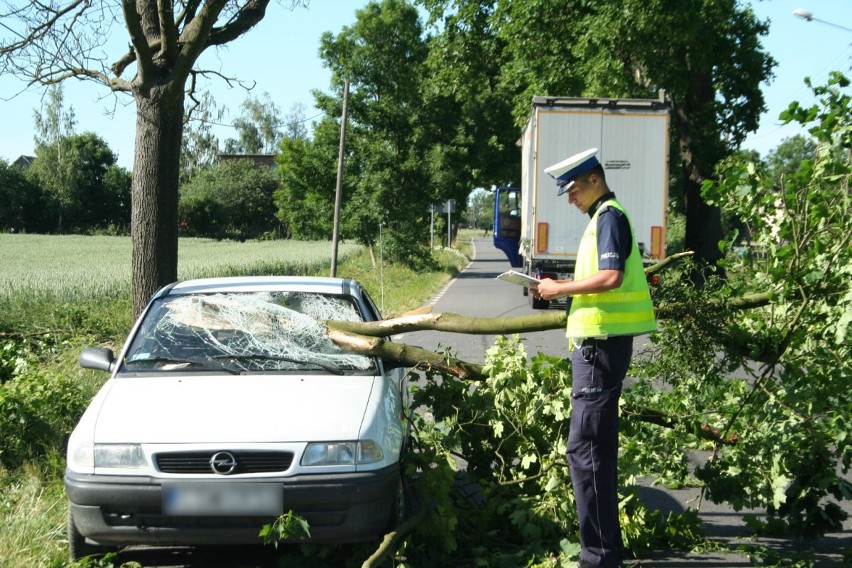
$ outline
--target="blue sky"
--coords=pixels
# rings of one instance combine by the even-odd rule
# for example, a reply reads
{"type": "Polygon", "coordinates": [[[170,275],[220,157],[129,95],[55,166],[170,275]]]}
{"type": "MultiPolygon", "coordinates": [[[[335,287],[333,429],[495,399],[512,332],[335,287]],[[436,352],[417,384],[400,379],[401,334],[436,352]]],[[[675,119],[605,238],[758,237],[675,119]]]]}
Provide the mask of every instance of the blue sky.
{"type": "MultiPolygon", "coordinates": [[[[342,27],[353,24],[356,10],[367,4],[367,0],[311,0],[309,8],[285,9],[280,1],[272,2],[265,19],[245,37],[230,46],[204,56],[204,66],[255,84],[254,95],[268,92],[283,113],[288,113],[295,104],[303,104],[307,118],[314,115],[312,89],[328,91],[330,75],[318,58],[318,42],[323,31],[338,33],[342,27]]],[[[747,139],[746,146],[765,154],[785,138],[799,132],[794,126],[780,127],[776,116],[793,100],[809,103],[814,102],[803,81],[807,75],[817,84],[823,84],[830,71],[839,69],[852,78],[852,0],[755,0],[750,3],[760,19],[771,18],[770,32],[763,45],[779,63],[772,84],[763,87],[769,110],[761,120],[761,128],[747,139]],[[795,8],[805,8],[813,13],[814,21],[806,21],[791,14],[795,8]]],[[[64,83],[65,100],[75,111],[78,132],[92,131],[100,135],[119,156],[119,164],[129,169],[132,165],[135,121],[134,108],[130,97],[116,96],[96,84],[74,81],[64,83]]],[[[7,101],[22,89],[24,84],[10,77],[0,77],[0,158],[12,161],[20,155],[33,153],[33,114],[41,105],[42,90],[26,91],[7,101]]],[[[239,106],[248,94],[239,89],[229,89],[223,82],[216,82],[211,89],[218,104],[228,109],[227,121],[239,117],[239,106]]],[[[221,142],[234,135],[231,129],[222,126],[215,131],[221,142]]],[[[125,46],[124,29],[116,29],[113,41],[125,46]]]]}

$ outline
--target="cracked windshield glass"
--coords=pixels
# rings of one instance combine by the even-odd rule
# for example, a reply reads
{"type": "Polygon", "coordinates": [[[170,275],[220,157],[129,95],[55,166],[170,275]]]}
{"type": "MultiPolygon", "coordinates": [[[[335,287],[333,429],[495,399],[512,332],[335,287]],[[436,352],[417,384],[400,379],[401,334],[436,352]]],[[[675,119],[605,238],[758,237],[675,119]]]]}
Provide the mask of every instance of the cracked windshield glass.
{"type": "Polygon", "coordinates": [[[156,301],[147,315],[124,361],[123,372],[161,371],[168,370],[246,372],[317,372],[341,374],[345,371],[371,371],[376,368],[372,358],[350,353],[339,348],[326,336],[321,320],[362,321],[355,305],[347,298],[309,292],[261,292],[176,296],[156,301]]]}

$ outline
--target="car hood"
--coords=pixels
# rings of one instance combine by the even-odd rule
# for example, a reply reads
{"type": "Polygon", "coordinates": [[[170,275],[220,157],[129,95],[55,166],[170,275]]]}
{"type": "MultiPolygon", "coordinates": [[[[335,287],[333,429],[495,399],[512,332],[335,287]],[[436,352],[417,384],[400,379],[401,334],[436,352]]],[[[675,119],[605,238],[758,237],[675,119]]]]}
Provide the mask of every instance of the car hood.
{"type": "Polygon", "coordinates": [[[94,435],[94,443],[185,443],[296,442],[316,440],[357,440],[375,378],[370,376],[255,375],[217,376],[122,377],[113,379],[97,413],[94,435]]]}

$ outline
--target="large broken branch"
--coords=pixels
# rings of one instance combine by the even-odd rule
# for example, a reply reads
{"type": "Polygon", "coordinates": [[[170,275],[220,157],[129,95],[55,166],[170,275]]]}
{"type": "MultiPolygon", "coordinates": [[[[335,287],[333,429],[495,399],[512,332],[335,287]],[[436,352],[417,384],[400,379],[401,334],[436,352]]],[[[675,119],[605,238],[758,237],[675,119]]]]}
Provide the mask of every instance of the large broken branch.
{"type": "Polygon", "coordinates": [[[497,318],[479,318],[450,313],[408,314],[395,318],[373,322],[354,322],[330,321],[326,324],[331,328],[371,337],[385,337],[415,331],[429,330],[478,335],[492,335],[535,332],[561,328],[566,325],[566,315],[562,310],[524,316],[497,318]]]}
{"type": "Polygon", "coordinates": [[[394,360],[408,367],[427,368],[437,369],[464,380],[483,380],[485,376],[480,365],[466,362],[415,346],[387,341],[381,338],[363,336],[336,329],[329,325],[327,332],[329,338],[336,344],[344,349],[361,354],[394,360]]]}
{"type": "MultiPolygon", "coordinates": [[[[356,322],[330,321],[326,322],[329,328],[369,337],[387,337],[403,333],[428,330],[477,335],[502,335],[543,331],[563,328],[566,324],[566,314],[562,311],[551,311],[523,316],[496,318],[484,318],[472,317],[451,313],[413,313],[394,318],[372,322],[356,322]]],[[[768,305],[771,300],[771,293],[757,293],[727,300],[727,305],[736,310],[750,309],[768,305]]],[[[658,319],[664,319],[683,310],[683,306],[679,304],[661,304],[654,309],[658,319]]],[[[720,303],[714,299],[711,303],[720,303]]]]}

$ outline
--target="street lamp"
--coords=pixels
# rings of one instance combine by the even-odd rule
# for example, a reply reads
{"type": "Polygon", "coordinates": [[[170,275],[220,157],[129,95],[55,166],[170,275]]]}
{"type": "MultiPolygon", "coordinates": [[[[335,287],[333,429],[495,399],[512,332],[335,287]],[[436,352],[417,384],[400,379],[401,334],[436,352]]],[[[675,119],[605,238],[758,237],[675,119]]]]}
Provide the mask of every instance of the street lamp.
{"type": "Polygon", "coordinates": [[[812,12],[806,9],[802,8],[796,8],[793,12],[794,16],[801,18],[807,21],[816,21],[839,28],[848,31],[852,32],[852,28],[845,27],[832,22],[831,22],[814,17],[812,12]]]}

